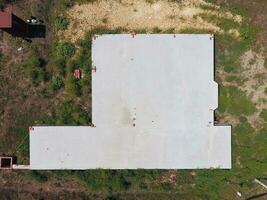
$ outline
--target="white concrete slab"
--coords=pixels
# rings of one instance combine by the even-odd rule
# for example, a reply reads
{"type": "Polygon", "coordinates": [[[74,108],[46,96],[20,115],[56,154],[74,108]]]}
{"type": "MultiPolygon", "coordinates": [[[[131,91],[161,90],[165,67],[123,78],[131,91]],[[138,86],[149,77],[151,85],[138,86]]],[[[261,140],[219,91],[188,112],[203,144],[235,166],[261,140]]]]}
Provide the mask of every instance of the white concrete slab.
{"type": "Polygon", "coordinates": [[[155,169],[224,168],[231,168],[231,126],[213,126],[213,111],[218,107],[218,85],[214,81],[214,65],[213,60],[214,44],[213,37],[207,34],[195,35],[184,34],[172,35],[165,34],[147,35],[140,34],[133,37],[127,33],[118,35],[105,35],[99,36],[93,41],[92,50],[92,59],[97,71],[92,74],[92,97],[93,102],[92,117],[95,128],[89,127],[34,127],[30,134],[30,169],[93,169],[97,168],[120,169],[134,169],[138,168],[155,169]]]}

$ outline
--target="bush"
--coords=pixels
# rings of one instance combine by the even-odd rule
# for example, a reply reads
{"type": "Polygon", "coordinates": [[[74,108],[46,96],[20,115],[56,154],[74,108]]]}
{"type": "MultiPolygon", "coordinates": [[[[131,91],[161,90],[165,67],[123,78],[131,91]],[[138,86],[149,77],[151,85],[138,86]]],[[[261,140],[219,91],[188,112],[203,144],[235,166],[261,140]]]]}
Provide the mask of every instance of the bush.
{"type": "Polygon", "coordinates": [[[35,83],[36,83],[47,80],[47,74],[44,67],[45,63],[42,59],[34,55],[33,56],[29,58],[29,60],[24,63],[24,67],[26,75],[35,83]]]}
{"type": "Polygon", "coordinates": [[[60,77],[56,76],[53,76],[52,79],[52,89],[54,90],[58,90],[62,87],[64,86],[64,82],[63,81],[60,77]]]}
{"type": "Polygon", "coordinates": [[[55,27],[59,30],[63,30],[67,29],[68,23],[68,21],[66,17],[62,16],[57,16],[55,19],[55,20],[54,24],[55,22],[55,27]]]}
{"type": "Polygon", "coordinates": [[[75,53],[75,47],[72,43],[66,42],[59,42],[56,46],[56,52],[57,56],[61,57],[68,58],[72,57],[75,53]]]}

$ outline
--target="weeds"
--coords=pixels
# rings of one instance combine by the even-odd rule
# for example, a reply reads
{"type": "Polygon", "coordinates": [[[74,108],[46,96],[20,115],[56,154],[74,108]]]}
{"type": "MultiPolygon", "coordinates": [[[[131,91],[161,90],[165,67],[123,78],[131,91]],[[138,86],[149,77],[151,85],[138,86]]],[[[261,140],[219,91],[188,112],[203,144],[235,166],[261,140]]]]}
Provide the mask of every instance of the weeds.
{"type": "Polygon", "coordinates": [[[57,16],[55,19],[55,20],[54,24],[55,22],[55,27],[59,30],[63,30],[67,29],[68,23],[68,21],[66,17],[62,16],[57,16]]]}
{"type": "Polygon", "coordinates": [[[220,99],[219,107],[219,111],[222,112],[227,112],[233,115],[240,116],[240,115],[244,115],[248,116],[256,112],[256,108],[255,106],[249,99],[244,92],[243,92],[237,88],[232,86],[226,87],[221,86],[220,89],[219,99],[220,99]]]}

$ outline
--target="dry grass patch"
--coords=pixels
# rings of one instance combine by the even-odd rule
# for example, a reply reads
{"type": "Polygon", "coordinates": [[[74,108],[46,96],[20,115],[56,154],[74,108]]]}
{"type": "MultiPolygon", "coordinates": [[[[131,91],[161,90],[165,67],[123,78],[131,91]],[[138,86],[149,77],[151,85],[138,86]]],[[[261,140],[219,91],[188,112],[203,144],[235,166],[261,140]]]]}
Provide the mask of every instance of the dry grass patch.
{"type": "Polygon", "coordinates": [[[67,39],[73,42],[84,37],[85,32],[96,27],[104,26],[108,29],[123,28],[129,30],[145,30],[152,33],[156,26],[156,28],[162,31],[172,30],[178,32],[185,29],[191,29],[191,28],[211,31],[217,33],[226,33],[235,37],[239,36],[238,30],[234,28],[226,31],[217,24],[203,18],[203,15],[207,16],[211,18],[215,17],[219,19],[230,19],[237,23],[242,23],[242,17],[220,9],[220,7],[204,1],[200,0],[176,1],[172,1],[158,0],[149,2],[145,0],[108,0],[110,1],[100,0],[92,3],[82,4],[76,4],[66,12],[69,20],[69,25],[66,31],[60,31],[59,36],[67,39]]]}

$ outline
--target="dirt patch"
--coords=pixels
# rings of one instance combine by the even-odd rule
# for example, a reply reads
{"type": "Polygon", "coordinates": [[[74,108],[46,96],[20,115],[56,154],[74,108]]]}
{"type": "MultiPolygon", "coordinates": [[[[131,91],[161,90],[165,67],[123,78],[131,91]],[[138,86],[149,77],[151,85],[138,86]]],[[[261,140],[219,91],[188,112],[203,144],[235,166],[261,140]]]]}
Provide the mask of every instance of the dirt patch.
{"type": "MultiPolygon", "coordinates": [[[[238,23],[242,22],[241,16],[233,14],[229,12],[221,11],[219,7],[201,0],[194,0],[174,2],[160,0],[153,3],[148,3],[148,1],[142,0],[123,0],[119,1],[115,0],[111,0],[107,1],[103,0],[96,1],[98,2],[79,5],[74,5],[71,9],[66,12],[69,19],[69,25],[67,31],[59,32],[59,36],[70,40],[73,42],[84,37],[85,32],[95,27],[104,26],[110,29],[119,28],[121,27],[130,30],[145,30],[149,32],[153,32],[153,30],[158,29],[163,31],[172,30],[178,32],[185,29],[202,29],[211,31],[217,33],[224,33],[224,31],[218,26],[202,18],[201,14],[206,16],[230,19],[238,23]]],[[[235,37],[240,35],[237,29],[233,29],[226,32],[235,37]]]]}
{"type": "MultiPolygon", "coordinates": [[[[241,68],[238,74],[238,78],[242,79],[242,85],[236,81],[231,82],[227,81],[227,77],[232,76],[237,77],[236,73],[228,73],[221,69],[217,69],[217,76],[222,80],[222,85],[227,86],[234,86],[245,92],[251,101],[253,102],[257,109],[257,112],[250,116],[247,116],[248,120],[254,129],[258,130],[263,126],[260,119],[259,114],[262,110],[267,108],[267,96],[265,91],[267,87],[266,83],[267,79],[267,71],[264,65],[265,59],[263,50],[257,53],[252,50],[249,50],[243,54],[240,58],[241,64],[241,68]]],[[[228,115],[220,117],[220,121],[228,123],[235,125],[239,123],[238,119],[232,116],[228,115]]]]}
{"type": "Polygon", "coordinates": [[[241,57],[242,75],[247,81],[244,84],[243,88],[242,88],[256,105],[257,108],[260,109],[267,108],[267,103],[263,100],[266,99],[266,95],[264,91],[266,87],[267,75],[267,71],[265,67],[264,66],[264,57],[262,53],[258,53],[254,52],[251,50],[249,50],[241,57]]]}

